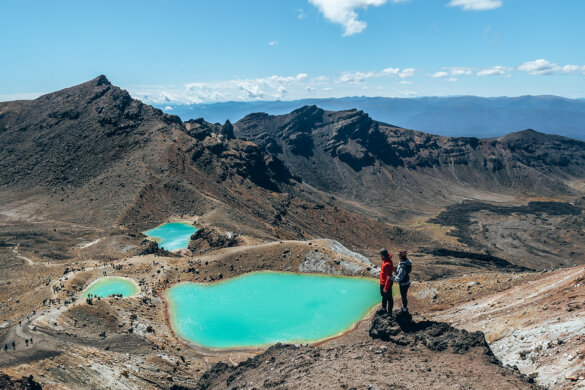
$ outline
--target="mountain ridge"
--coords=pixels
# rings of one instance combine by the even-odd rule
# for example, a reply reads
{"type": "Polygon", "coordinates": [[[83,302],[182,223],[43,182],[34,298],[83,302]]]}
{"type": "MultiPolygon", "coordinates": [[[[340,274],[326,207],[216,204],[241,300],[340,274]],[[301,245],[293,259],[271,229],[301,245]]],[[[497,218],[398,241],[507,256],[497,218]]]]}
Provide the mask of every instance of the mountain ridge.
{"type": "Polygon", "coordinates": [[[187,105],[168,103],[154,105],[168,112],[177,114],[184,120],[202,117],[211,122],[222,122],[228,119],[233,122],[241,120],[247,113],[261,111],[274,115],[285,114],[301,106],[314,104],[329,110],[342,110],[357,108],[368,113],[376,120],[405,128],[416,129],[434,134],[448,136],[477,136],[481,138],[496,137],[528,128],[533,128],[548,134],[558,134],[578,139],[585,140],[585,99],[573,99],[550,95],[526,95],[517,97],[488,97],[466,96],[401,98],[367,97],[324,98],[311,98],[287,101],[263,101],[207,103],[187,105]]]}

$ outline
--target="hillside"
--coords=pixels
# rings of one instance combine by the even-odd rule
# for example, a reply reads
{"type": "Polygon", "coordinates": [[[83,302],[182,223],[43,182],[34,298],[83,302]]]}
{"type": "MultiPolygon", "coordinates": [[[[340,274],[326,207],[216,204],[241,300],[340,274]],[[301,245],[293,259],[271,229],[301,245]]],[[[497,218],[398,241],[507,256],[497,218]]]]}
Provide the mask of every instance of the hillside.
{"type": "Polygon", "coordinates": [[[460,138],[441,137],[391,126],[372,120],[367,114],[356,110],[333,112],[323,110],[315,106],[307,106],[285,115],[250,114],[233,125],[236,136],[256,143],[280,158],[293,174],[314,187],[389,212],[394,208],[416,214],[425,209],[453,203],[460,197],[480,198],[479,192],[533,196],[553,196],[557,194],[576,194],[566,182],[585,177],[585,143],[557,136],[550,136],[529,130],[494,139],[460,138]]]}

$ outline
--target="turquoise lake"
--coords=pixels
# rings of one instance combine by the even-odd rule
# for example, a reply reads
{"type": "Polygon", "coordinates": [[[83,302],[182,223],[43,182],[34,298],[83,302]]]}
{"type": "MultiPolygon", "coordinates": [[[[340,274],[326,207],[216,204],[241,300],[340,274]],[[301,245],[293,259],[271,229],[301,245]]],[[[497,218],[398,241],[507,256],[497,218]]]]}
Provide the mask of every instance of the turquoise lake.
{"type": "Polygon", "coordinates": [[[98,297],[107,297],[114,294],[120,294],[124,297],[132,296],[137,294],[141,291],[139,287],[133,280],[117,277],[105,277],[99,279],[90,285],[83,293],[81,297],[86,298],[90,295],[98,297]]]}
{"type": "Polygon", "coordinates": [[[180,283],[167,290],[171,326],[177,335],[184,339],[204,347],[216,349],[227,348],[258,347],[279,342],[314,342],[342,333],[364,317],[380,301],[378,281],[374,279],[320,275],[268,272],[251,273],[218,283],[180,283]]]}
{"type": "Polygon", "coordinates": [[[150,230],[143,232],[144,234],[148,236],[159,244],[159,247],[169,250],[183,249],[188,247],[191,235],[197,231],[197,228],[187,223],[177,222],[173,223],[167,223],[150,230]]]}

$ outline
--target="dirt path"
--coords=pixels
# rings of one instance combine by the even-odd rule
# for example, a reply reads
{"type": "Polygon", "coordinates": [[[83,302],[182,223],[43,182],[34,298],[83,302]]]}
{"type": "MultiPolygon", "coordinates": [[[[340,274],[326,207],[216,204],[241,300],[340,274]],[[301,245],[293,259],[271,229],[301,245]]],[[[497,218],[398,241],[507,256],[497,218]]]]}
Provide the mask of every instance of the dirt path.
{"type": "Polygon", "coordinates": [[[16,257],[20,259],[25,260],[26,263],[31,266],[35,265],[34,260],[33,262],[30,258],[20,255],[18,251],[20,244],[17,244],[12,250],[16,257]]]}
{"type": "Polygon", "coordinates": [[[5,334],[0,341],[0,347],[2,350],[0,353],[0,367],[8,367],[24,363],[28,363],[61,354],[63,343],[53,337],[34,330],[34,326],[27,320],[11,327],[5,334]],[[3,350],[5,345],[8,347],[7,351],[3,350]],[[11,345],[14,341],[14,347],[11,345]]]}

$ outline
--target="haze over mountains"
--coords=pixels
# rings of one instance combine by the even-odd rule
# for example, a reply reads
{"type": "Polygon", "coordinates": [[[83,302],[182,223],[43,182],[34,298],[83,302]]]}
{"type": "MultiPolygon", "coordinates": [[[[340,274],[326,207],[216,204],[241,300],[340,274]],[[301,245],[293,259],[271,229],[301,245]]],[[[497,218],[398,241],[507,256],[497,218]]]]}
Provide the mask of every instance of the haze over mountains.
{"type": "Polygon", "coordinates": [[[261,101],[208,103],[184,105],[170,103],[155,105],[167,112],[178,115],[183,120],[202,118],[210,122],[223,122],[227,119],[234,122],[253,112],[263,112],[274,115],[284,114],[306,105],[316,105],[321,108],[334,111],[352,109],[362,110],[370,115],[373,119],[393,125],[445,136],[473,136],[481,138],[495,137],[530,128],[545,133],[561,135],[577,139],[585,140],[585,99],[571,99],[555,96],[532,96],[487,98],[471,96],[454,97],[389,98],[379,97],[354,97],[319,99],[307,99],[288,101],[261,101]]]}

